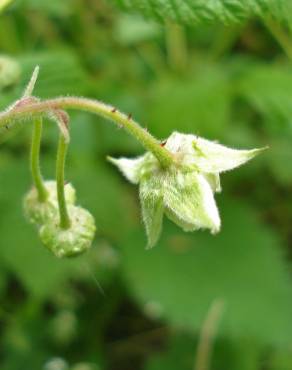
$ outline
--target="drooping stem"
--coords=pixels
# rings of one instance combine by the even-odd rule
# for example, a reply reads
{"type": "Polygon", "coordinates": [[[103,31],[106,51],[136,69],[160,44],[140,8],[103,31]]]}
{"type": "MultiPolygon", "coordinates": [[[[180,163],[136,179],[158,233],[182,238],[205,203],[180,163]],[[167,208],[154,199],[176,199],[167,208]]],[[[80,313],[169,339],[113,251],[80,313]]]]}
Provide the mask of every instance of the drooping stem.
{"type": "Polygon", "coordinates": [[[60,222],[60,226],[62,229],[66,229],[70,228],[71,224],[67,208],[65,196],[64,181],[64,174],[66,157],[68,146],[68,144],[62,134],[60,135],[57,154],[56,171],[57,191],[57,195],[59,210],[60,222]]]}
{"type": "Polygon", "coordinates": [[[33,133],[32,138],[30,157],[30,163],[32,178],[36,189],[38,194],[38,198],[40,202],[46,201],[48,194],[43,181],[40,168],[40,151],[42,131],[42,118],[36,118],[34,121],[33,133]]]}
{"type": "Polygon", "coordinates": [[[39,102],[28,102],[24,104],[20,104],[13,108],[0,113],[0,128],[8,124],[11,126],[15,121],[36,116],[40,116],[48,113],[53,110],[60,109],[64,110],[69,109],[77,109],[93,113],[108,119],[122,127],[138,140],[147,150],[151,151],[158,160],[162,167],[168,167],[175,161],[172,155],[165,147],[161,146],[160,142],[155,138],[145,129],[132,119],[131,115],[127,115],[121,112],[115,107],[105,104],[99,101],[80,97],[60,97],[53,99],[46,100],[39,102]]]}

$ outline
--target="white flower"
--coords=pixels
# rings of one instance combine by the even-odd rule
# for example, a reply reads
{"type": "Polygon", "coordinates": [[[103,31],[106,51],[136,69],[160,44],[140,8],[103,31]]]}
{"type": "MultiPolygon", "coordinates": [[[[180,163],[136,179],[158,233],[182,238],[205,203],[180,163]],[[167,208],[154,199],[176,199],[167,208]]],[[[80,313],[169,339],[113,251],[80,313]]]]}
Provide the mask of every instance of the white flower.
{"type": "Polygon", "coordinates": [[[214,193],[221,191],[219,174],[237,167],[245,163],[260,153],[264,149],[242,150],[235,150],[214,142],[192,135],[175,132],[164,142],[165,147],[173,154],[174,161],[172,165],[166,169],[161,167],[159,162],[153,154],[149,152],[135,159],[122,158],[118,159],[108,158],[112,163],[116,165],[128,180],[135,184],[139,184],[143,219],[148,239],[148,248],[154,247],[159,237],[162,226],[163,214],[185,230],[190,231],[206,228],[210,229],[212,233],[217,233],[220,229],[220,216],[214,198],[214,193]]]}

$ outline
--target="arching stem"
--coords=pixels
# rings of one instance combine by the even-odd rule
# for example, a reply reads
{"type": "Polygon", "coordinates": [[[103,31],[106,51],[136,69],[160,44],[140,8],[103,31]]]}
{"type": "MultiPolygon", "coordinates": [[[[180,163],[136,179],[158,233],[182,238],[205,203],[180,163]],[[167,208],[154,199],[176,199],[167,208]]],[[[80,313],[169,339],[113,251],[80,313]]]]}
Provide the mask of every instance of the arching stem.
{"type": "Polygon", "coordinates": [[[37,191],[38,195],[38,200],[41,202],[45,202],[47,198],[48,193],[45,187],[41,173],[40,166],[40,151],[42,131],[42,119],[37,117],[34,121],[33,133],[32,138],[30,157],[30,163],[31,171],[33,182],[37,191]]]}
{"type": "Polygon", "coordinates": [[[108,119],[114,122],[121,127],[122,127],[138,140],[143,145],[145,149],[153,153],[164,169],[174,163],[174,157],[164,146],[145,129],[132,119],[131,115],[127,115],[121,112],[116,108],[96,100],[79,97],[61,97],[53,99],[46,100],[39,102],[30,102],[5,111],[0,114],[0,128],[8,124],[12,126],[15,121],[29,117],[46,115],[53,110],[77,109],[93,113],[108,119]]]}
{"type": "Polygon", "coordinates": [[[66,157],[68,146],[68,144],[62,134],[60,134],[57,154],[56,171],[57,191],[57,195],[59,210],[60,222],[60,226],[62,229],[66,229],[70,228],[71,224],[67,208],[65,196],[64,181],[64,174],[66,157]]]}

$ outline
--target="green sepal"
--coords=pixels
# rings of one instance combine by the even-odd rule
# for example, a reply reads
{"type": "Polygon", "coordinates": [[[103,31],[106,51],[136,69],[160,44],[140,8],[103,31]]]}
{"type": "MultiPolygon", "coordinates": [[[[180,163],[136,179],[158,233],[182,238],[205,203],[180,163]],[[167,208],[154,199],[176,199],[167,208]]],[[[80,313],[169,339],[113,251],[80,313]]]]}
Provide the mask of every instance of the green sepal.
{"type": "Polygon", "coordinates": [[[164,210],[163,199],[163,195],[161,190],[161,186],[155,178],[148,179],[150,180],[141,181],[140,188],[140,200],[141,204],[143,221],[145,226],[148,241],[147,248],[148,249],[152,248],[157,242],[161,233],[162,228],[163,214],[164,210]]]}
{"type": "Polygon", "coordinates": [[[60,258],[65,257],[73,257],[81,254],[88,250],[91,246],[94,238],[96,229],[94,217],[86,210],[80,207],[70,205],[68,209],[71,225],[68,229],[61,229],[60,224],[59,215],[57,215],[43,225],[39,231],[40,238],[43,243],[55,256],[60,258]]]}
{"type": "MultiPolygon", "coordinates": [[[[39,202],[38,193],[35,187],[34,187],[28,192],[24,198],[23,206],[25,215],[29,222],[37,225],[41,225],[49,221],[53,218],[58,214],[58,209],[57,194],[56,181],[52,180],[43,182],[48,193],[47,199],[43,202],[39,202]]],[[[66,201],[68,205],[74,205],[76,200],[76,192],[72,184],[68,183],[65,186],[65,193],[66,201]]]]}

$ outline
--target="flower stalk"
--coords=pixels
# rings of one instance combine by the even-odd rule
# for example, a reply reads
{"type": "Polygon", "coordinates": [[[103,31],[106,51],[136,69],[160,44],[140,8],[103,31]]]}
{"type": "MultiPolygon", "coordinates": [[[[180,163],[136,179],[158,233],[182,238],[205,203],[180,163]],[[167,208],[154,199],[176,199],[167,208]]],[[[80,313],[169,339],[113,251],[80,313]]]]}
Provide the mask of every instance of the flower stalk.
{"type": "Polygon", "coordinates": [[[58,148],[56,166],[56,170],[57,192],[57,197],[59,209],[60,224],[60,228],[65,230],[70,228],[71,223],[67,208],[65,196],[64,179],[64,175],[66,156],[68,147],[68,143],[66,141],[65,137],[60,133],[58,148]]]}
{"type": "Polygon", "coordinates": [[[40,166],[40,150],[42,131],[42,127],[43,123],[41,118],[35,118],[32,138],[30,158],[30,163],[32,178],[36,189],[38,194],[38,198],[39,202],[45,202],[48,196],[48,193],[45,187],[41,173],[40,166]]]}
{"type": "Polygon", "coordinates": [[[123,127],[126,131],[137,139],[145,149],[151,152],[157,159],[162,167],[165,168],[169,167],[174,162],[174,158],[170,151],[163,147],[157,139],[152,136],[149,132],[132,119],[131,115],[124,114],[114,107],[106,104],[97,100],[89,99],[81,97],[60,97],[41,101],[28,101],[23,104],[20,104],[0,113],[0,128],[6,127],[7,123],[11,127],[15,122],[29,118],[40,117],[45,116],[51,112],[57,110],[75,109],[89,112],[96,114],[116,123],[119,127],[123,127]]]}
{"type": "Polygon", "coordinates": [[[133,120],[131,114],[127,115],[121,112],[116,108],[96,100],[79,97],[60,97],[42,101],[31,95],[40,69],[36,67],[22,97],[0,114],[0,128],[8,129],[20,121],[34,119],[35,123],[31,153],[31,167],[35,188],[25,199],[26,214],[31,221],[40,224],[40,235],[44,244],[58,257],[77,255],[88,249],[91,245],[95,232],[95,223],[90,213],[80,207],[69,205],[69,213],[66,202],[64,176],[66,156],[70,139],[68,127],[69,122],[68,109],[76,109],[93,113],[112,121],[124,129],[141,143],[147,151],[144,155],[135,159],[119,158],[121,159],[108,158],[112,163],[117,166],[129,181],[138,185],[142,209],[142,215],[148,239],[148,249],[156,244],[161,233],[164,214],[185,231],[194,231],[200,229],[208,229],[214,234],[220,231],[221,221],[213,194],[221,191],[219,174],[242,165],[260,153],[264,148],[248,150],[235,150],[193,135],[175,132],[166,140],[160,142],[133,120]],[[56,122],[60,131],[56,165],[55,203],[53,193],[52,200],[44,207],[45,201],[48,194],[42,180],[39,163],[39,155],[43,116],[56,122]],[[36,201],[38,197],[43,203],[36,201]]]}

